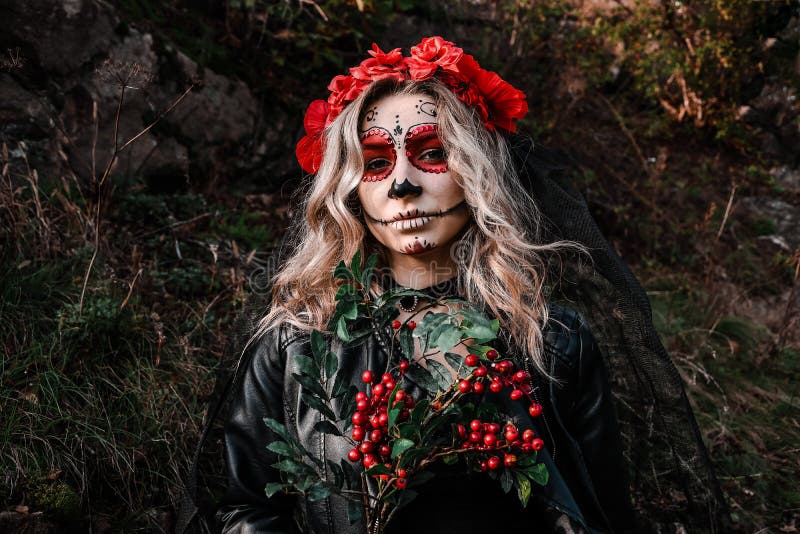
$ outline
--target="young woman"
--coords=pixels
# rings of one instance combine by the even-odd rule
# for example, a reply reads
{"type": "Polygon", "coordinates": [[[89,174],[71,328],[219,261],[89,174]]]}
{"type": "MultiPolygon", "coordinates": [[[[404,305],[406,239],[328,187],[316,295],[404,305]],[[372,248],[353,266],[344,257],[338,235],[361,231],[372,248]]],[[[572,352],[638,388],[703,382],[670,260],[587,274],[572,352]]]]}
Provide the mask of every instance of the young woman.
{"type": "MultiPolygon", "coordinates": [[[[467,532],[511,528],[548,532],[626,532],[635,529],[629,494],[628,472],[601,351],[582,315],[548,302],[545,289],[548,255],[575,244],[542,241],[537,205],[518,179],[507,138],[527,109],[524,95],[440,36],[424,39],[407,57],[398,49],[385,53],[374,46],[367,60],[331,82],[329,99],[311,104],[305,119],[307,135],[298,145],[299,163],[314,177],[305,199],[302,224],[296,229],[294,249],[275,277],[271,305],[237,374],[225,437],[229,489],[217,516],[225,532],[365,532],[364,522],[349,523],[346,502],[338,496],[305,503],[281,494],[266,498],[264,484],[278,480],[276,457],[264,447],[274,438],[262,422],[266,416],[282,422],[306,448],[338,463],[352,446],[344,439],[313,430],[321,414],[301,402],[294,357],[307,352],[310,329],[324,330],[335,307],[334,266],[360,252],[362,259],[379,252],[381,277],[372,290],[376,293],[395,285],[418,289],[435,296],[458,295],[500,320],[503,350],[534,375],[533,384],[545,411],[535,422],[525,411],[512,415],[544,436],[546,448],[539,453],[551,476],[547,486],[536,488],[527,508],[486,476],[441,467],[436,478],[419,488],[419,497],[398,513],[390,528],[396,532],[467,532]]],[[[355,385],[365,369],[383,369],[392,358],[379,331],[360,346],[338,350],[340,372],[349,372],[355,385]]],[[[401,322],[415,315],[425,299],[399,303],[401,322]]],[[[430,357],[447,363],[439,353],[430,357]]]]}

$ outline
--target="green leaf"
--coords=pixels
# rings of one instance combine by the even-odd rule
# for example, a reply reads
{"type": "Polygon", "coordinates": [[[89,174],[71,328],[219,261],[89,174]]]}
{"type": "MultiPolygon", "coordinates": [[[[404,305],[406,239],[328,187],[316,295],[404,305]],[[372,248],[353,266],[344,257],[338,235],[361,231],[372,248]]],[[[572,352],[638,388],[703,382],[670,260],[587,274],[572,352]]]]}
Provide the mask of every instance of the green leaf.
{"type": "Polygon", "coordinates": [[[454,464],[458,462],[458,455],[454,453],[450,454],[443,457],[443,461],[446,465],[450,465],[454,464]]]}
{"type": "Polygon", "coordinates": [[[283,483],[267,483],[265,487],[265,492],[267,497],[269,498],[288,487],[288,485],[283,483]]]}
{"type": "Polygon", "coordinates": [[[549,473],[546,467],[543,463],[540,463],[535,465],[524,470],[524,473],[532,480],[536,483],[543,486],[547,484],[549,480],[549,473]]]}
{"type": "Polygon", "coordinates": [[[434,378],[437,382],[439,390],[446,391],[453,383],[453,379],[449,370],[441,363],[430,358],[427,362],[428,368],[434,378]]]}
{"type": "Polygon", "coordinates": [[[489,320],[484,314],[472,309],[464,309],[457,312],[473,326],[484,328],[492,332],[493,334],[496,333],[496,329],[493,329],[493,321],[489,320]]]}
{"type": "Polygon", "coordinates": [[[507,493],[509,492],[513,484],[511,473],[508,469],[503,469],[502,473],[500,477],[501,486],[504,492],[507,493]]]}
{"type": "Polygon", "coordinates": [[[327,486],[322,483],[318,483],[312,487],[307,496],[309,501],[313,502],[321,500],[331,495],[331,490],[327,486]]]}
{"type": "Polygon", "coordinates": [[[346,342],[350,340],[350,335],[348,331],[346,321],[344,317],[339,317],[336,327],[336,331],[337,335],[341,340],[346,342]]]}
{"type": "Polygon", "coordinates": [[[353,320],[358,317],[358,307],[357,302],[352,296],[348,295],[338,302],[336,312],[346,319],[353,320]]]}
{"type": "Polygon", "coordinates": [[[444,324],[431,333],[429,345],[432,348],[438,348],[443,352],[448,352],[461,340],[462,334],[458,327],[450,324],[444,324]]]}
{"type": "Polygon", "coordinates": [[[488,351],[492,348],[484,345],[477,344],[469,347],[470,352],[477,355],[481,356],[485,356],[488,351]]]}
{"type": "Polygon", "coordinates": [[[468,337],[473,338],[478,343],[484,343],[492,340],[497,337],[490,327],[486,327],[482,325],[472,325],[464,329],[464,334],[468,337]]]}
{"type": "Polygon", "coordinates": [[[357,290],[355,286],[349,283],[345,283],[340,285],[335,296],[335,300],[339,300],[346,295],[353,296],[357,295],[357,290]]]}
{"type": "Polygon", "coordinates": [[[298,481],[295,485],[296,489],[301,492],[305,492],[314,485],[317,481],[318,477],[316,476],[305,476],[298,481]]]}
{"type": "Polygon", "coordinates": [[[350,338],[345,345],[346,348],[354,347],[360,344],[373,334],[374,330],[372,327],[361,329],[350,333],[350,338]]]}
{"type": "Polygon", "coordinates": [[[460,375],[461,371],[464,366],[464,357],[458,354],[450,352],[445,352],[445,359],[450,366],[460,375]]]}
{"type": "Polygon", "coordinates": [[[355,280],[360,280],[362,274],[361,267],[361,253],[358,249],[352,258],[350,267],[355,280]]]}
{"type": "Polygon", "coordinates": [[[349,376],[347,372],[338,371],[335,376],[333,387],[331,393],[331,398],[337,398],[341,396],[347,392],[349,388],[349,384],[348,380],[349,376]]]}
{"type": "Polygon", "coordinates": [[[336,425],[329,421],[323,420],[318,422],[314,424],[313,429],[319,432],[327,434],[332,434],[338,436],[342,436],[341,432],[336,425]]]}
{"type": "Polygon", "coordinates": [[[396,422],[399,415],[403,408],[403,403],[399,402],[398,404],[391,408],[388,412],[388,428],[391,429],[396,422]]]}
{"type": "Polygon", "coordinates": [[[296,454],[293,448],[287,443],[283,441],[274,441],[266,446],[267,449],[279,455],[284,456],[293,456],[296,454]]]}
{"type": "Polygon", "coordinates": [[[297,462],[289,459],[285,459],[271,465],[280,471],[287,473],[298,474],[302,474],[308,466],[302,463],[297,462]]]}
{"type": "Polygon", "coordinates": [[[321,379],[319,365],[309,356],[300,354],[295,357],[295,361],[302,375],[306,375],[316,380],[321,379]]]}
{"type": "Polygon", "coordinates": [[[348,420],[354,411],[356,403],[355,396],[358,390],[354,385],[350,385],[346,392],[342,397],[342,403],[339,410],[339,420],[348,420]]]}
{"type": "Polygon", "coordinates": [[[372,467],[365,471],[366,474],[371,476],[374,475],[389,475],[393,472],[383,464],[378,463],[372,466],[372,467]]]}
{"type": "Polygon", "coordinates": [[[421,387],[434,394],[438,389],[438,381],[433,377],[429,371],[418,364],[414,365],[410,366],[406,373],[410,379],[421,387]]]}
{"type": "MultiPolygon", "coordinates": [[[[430,453],[430,448],[411,448],[404,453],[401,457],[398,463],[398,467],[407,467],[413,465],[415,461],[419,459],[424,457],[430,453]]],[[[423,473],[419,473],[414,477],[415,481],[423,473]]]]}
{"type": "Polygon", "coordinates": [[[531,452],[520,455],[517,464],[517,468],[522,468],[529,467],[535,465],[537,456],[537,451],[531,451],[531,452]]]}
{"type": "Polygon", "coordinates": [[[403,325],[399,332],[399,340],[401,351],[404,357],[409,360],[413,358],[415,347],[412,331],[407,325],[403,325]]]}
{"type": "Polygon", "coordinates": [[[423,399],[418,401],[415,406],[411,413],[410,422],[417,425],[421,423],[430,404],[430,401],[427,399],[423,399]]]}
{"type": "Polygon", "coordinates": [[[349,280],[353,280],[352,274],[343,260],[337,264],[334,270],[334,278],[341,279],[349,280]]]}
{"type": "Polygon", "coordinates": [[[448,422],[448,418],[440,415],[440,416],[432,418],[430,422],[426,426],[423,433],[422,438],[423,442],[427,442],[427,441],[431,436],[435,436],[435,432],[439,427],[448,422]]]}
{"type": "Polygon", "coordinates": [[[378,260],[378,253],[372,253],[367,260],[365,268],[362,274],[361,279],[362,285],[366,288],[370,288],[370,279],[372,278],[374,270],[378,260]]]}
{"type": "Polygon", "coordinates": [[[393,459],[402,454],[409,449],[414,446],[414,442],[409,439],[402,438],[394,441],[391,457],[393,459]]]}
{"type": "Polygon", "coordinates": [[[314,329],[311,333],[311,348],[313,357],[316,362],[321,362],[323,356],[327,350],[327,344],[322,333],[318,330],[314,329]]]}
{"type": "Polygon", "coordinates": [[[526,507],[531,494],[531,485],[529,479],[523,474],[517,472],[515,474],[517,485],[518,496],[523,507],[526,507]]]}
{"type": "Polygon", "coordinates": [[[419,425],[411,422],[405,422],[398,425],[398,429],[401,437],[406,439],[417,436],[419,432],[419,425]]]}
{"type": "Polygon", "coordinates": [[[323,399],[328,399],[327,394],[324,390],[319,381],[309,376],[293,373],[292,375],[307,391],[303,392],[309,392],[323,399]]]}
{"type": "Polygon", "coordinates": [[[327,379],[332,378],[336,374],[338,366],[338,359],[337,355],[333,352],[328,351],[325,356],[324,361],[324,365],[327,379]]]}
{"type": "Polygon", "coordinates": [[[275,420],[271,418],[264,418],[263,421],[267,427],[277,434],[287,442],[292,442],[294,441],[291,437],[288,431],[284,425],[275,420]]]}
{"type": "Polygon", "coordinates": [[[318,397],[312,394],[308,394],[308,392],[304,392],[301,396],[301,400],[310,407],[315,409],[324,415],[328,420],[332,421],[337,420],[331,408],[318,397]]]}
{"type": "Polygon", "coordinates": [[[445,322],[452,320],[450,315],[446,313],[428,312],[424,316],[418,323],[414,331],[414,337],[420,338],[426,336],[445,322]]]}

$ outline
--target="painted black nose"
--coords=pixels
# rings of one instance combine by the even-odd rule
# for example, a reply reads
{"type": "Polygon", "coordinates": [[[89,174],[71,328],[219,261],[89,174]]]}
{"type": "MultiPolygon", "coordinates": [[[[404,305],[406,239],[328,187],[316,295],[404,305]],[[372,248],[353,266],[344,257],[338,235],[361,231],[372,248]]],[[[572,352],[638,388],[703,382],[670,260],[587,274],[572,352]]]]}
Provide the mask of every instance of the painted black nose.
{"type": "Polygon", "coordinates": [[[406,196],[419,196],[423,190],[421,186],[412,184],[407,178],[402,183],[398,184],[394,178],[392,184],[388,192],[388,197],[393,199],[402,198],[406,196]]]}

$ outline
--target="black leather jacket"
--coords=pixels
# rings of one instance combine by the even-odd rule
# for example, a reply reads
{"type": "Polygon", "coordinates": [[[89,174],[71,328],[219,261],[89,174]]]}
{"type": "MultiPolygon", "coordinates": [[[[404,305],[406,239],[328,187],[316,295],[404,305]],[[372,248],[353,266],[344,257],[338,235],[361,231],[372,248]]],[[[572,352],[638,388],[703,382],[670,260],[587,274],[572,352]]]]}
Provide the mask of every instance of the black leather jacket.
{"type": "MultiPolygon", "coordinates": [[[[625,532],[634,530],[627,469],[623,459],[621,441],[602,356],[588,326],[578,313],[551,304],[549,321],[544,331],[546,361],[556,381],[541,380],[533,384],[545,409],[537,430],[543,435],[547,445],[538,458],[547,464],[552,479],[545,487],[535,488],[535,497],[551,509],[567,515],[573,524],[580,525],[590,532],[625,532]]],[[[294,361],[295,354],[310,354],[308,335],[281,327],[264,335],[242,361],[237,373],[230,415],[224,430],[229,484],[224,504],[216,515],[224,532],[288,533],[292,532],[359,533],[366,531],[363,522],[349,524],[346,501],[335,495],[313,503],[280,494],[267,499],[264,491],[265,483],[279,479],[272,465],[278,459],[264,447],[270,442],[270,432],[261,420],[271,417],[283,422],[308,450],[339,462],[351,447],[345,439],[311,430],[322,415],[300,401],[301,387],[291,376],[298,371],[294,361]]],[[[364,369],[385,369],[388,356],[374,337],[361,346],[338,350],[340,369],[346,369],[353,377],[351,383],[356,384],[364,369]]],[[[525,358],[514,354],[518,366],[526,366],[525,358]]],[[[436,510],[445,516],[448,510],[436,510]]]]}

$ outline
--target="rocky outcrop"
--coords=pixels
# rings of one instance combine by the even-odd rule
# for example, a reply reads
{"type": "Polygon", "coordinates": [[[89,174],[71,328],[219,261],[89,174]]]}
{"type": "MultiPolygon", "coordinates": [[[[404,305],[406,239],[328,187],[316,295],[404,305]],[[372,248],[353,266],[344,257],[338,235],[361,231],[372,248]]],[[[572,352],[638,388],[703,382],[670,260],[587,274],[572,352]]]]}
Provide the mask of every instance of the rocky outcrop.
{"type": "Polygon", "coordinates": [[[211,188],[230,179],[250,176],[266,187],[299,172],[284,155],[291,152],[297,124],[289,124],[281,111],[270,111],[271,120],[263,121],[261,104],[243,81],[227,78],[199,65],[162,38],[124,23],[111,6],[99,0],[33,0],[0,7],[0,50],[19,57],[15,63],[6,57],[0,72],[0,141],[8,147],[11,170],[24,174],[29,166],[37,170],[40,180],[57,180],[73,174],[84,184],[101,173],[113,150],[116,111],[125,85],[117,141],[121,145],[136,135],[163,113],[191,86],[191,91],[162,121],[141,136],[122,153],[113,172],[147,182],[149,186],[166,192],[192,184],[211,188]]]}

